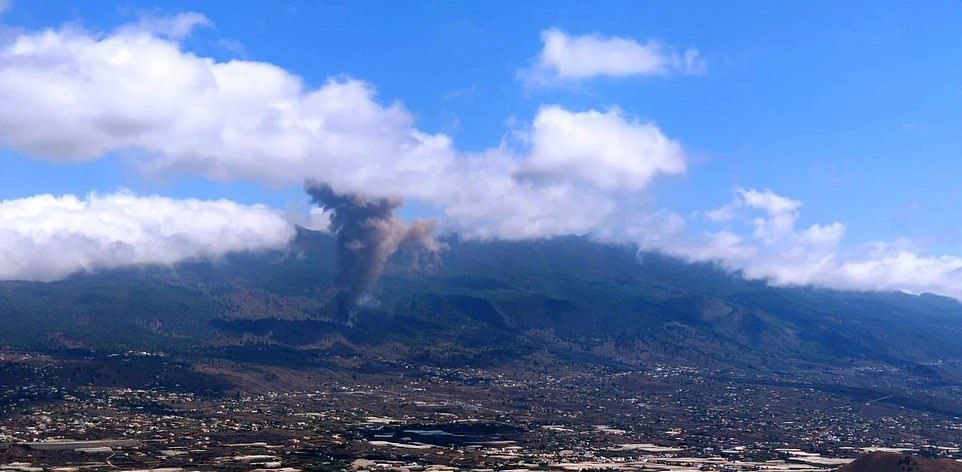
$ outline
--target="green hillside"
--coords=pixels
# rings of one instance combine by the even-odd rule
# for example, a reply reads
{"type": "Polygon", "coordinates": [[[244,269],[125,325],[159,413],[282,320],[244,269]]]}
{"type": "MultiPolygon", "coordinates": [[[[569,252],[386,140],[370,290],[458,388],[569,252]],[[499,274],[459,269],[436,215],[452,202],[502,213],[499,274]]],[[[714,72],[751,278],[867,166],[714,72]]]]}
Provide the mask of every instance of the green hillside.
{"type": "Polygon", "coordinates": [[[656,254],[638,254],[631,248],[598,244],[582,236],[518,242],[447,241],[449,247],[435,265],[412,271],[403,255],[396,256],[372,297],[357,310],[350,326],[330,321],[334,274],[333,240],[326,234],[302,230],[292,248],[282,252],[232,255],[220,261],[183,264],[173,268],[146,268],[79,275],[57,283],[0,283],[0,344],[33,349],[143,350],[238,355],[248,349],[293,353],[298,360],[335,355],[357,355],[448,364],[497,363],[540,352],[571,361],[628,364],[669,361],[749,368],[774,368],[788,361],[838,365],[873,361],[935,378],[945,373],[937,366],[962,360],[962,304],[943,297],[894,293],[857,293],[805,288],[776,288],[757,281],[747,281],[710,265],[686,263],[656,254]]]}

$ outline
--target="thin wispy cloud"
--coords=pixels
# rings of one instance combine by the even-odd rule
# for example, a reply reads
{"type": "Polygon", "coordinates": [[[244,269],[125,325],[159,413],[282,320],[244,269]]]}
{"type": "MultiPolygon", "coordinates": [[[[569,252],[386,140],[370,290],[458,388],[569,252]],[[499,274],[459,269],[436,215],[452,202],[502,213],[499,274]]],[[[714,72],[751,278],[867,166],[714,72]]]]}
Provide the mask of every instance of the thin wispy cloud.
{"type": "Polygon", "coordinates": [[[136,22],[125,26],[121,29],[127,29],[132,32],[140,32],[177,40],[181,40],[186,38],[192,34],[198,28],[212,27],[213,23],[203,14],[195,12],[187,12],[174,15],[144,15],[136,22]]]}
{"type": "Polygon", "coordinates": [[[519,72],[519,77],[526,85],[534,87],[578,82],[600,77],[624,78],[629,77],[662,76],[676,74],[700,74],[705,72],[707,65],[697,49],[689,48],[683,51],[678,51],[655,40],[640,42],[631,38],[605,36],[597,33],[587,35],[575,36],[558,29],[549,29],[541,32],[542,49],[531,67],[519,72]]]}

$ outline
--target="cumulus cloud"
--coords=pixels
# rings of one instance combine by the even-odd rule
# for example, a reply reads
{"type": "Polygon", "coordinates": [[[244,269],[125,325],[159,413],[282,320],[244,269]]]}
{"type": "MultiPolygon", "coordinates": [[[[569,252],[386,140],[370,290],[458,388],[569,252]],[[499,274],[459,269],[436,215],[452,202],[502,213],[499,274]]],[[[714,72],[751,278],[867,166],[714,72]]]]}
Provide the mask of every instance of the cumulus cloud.
{"type": "Polygon", "coordinates": [[[546,175],[556,179],[571,181],[580,181],[603,190],[639,190],[648,184],[652,178],[659,174],[679,174],[685,171],[685,156],[680,144],[666,137],[656,125],[627,119],[617,109],[606,112],[591,111],[574,113],[557,106],[548,106],[542,108],[535,119],[531,136],[532,148],[530,157],[525,164],[525,170],[531,174],[546,175]]]}
{"type": "MultiPolygon", "coordinates": [[[[658,176],[684,173],[687,159],[683,146],[650,122],[639,121],[618,110],[571,110],[555,105],[542,106],[517,141],[478,153],[459,152],[447,135],[419,131],[412,116],[400,103],[380,103],[371,84],[342,76],[315,86],[270,63],[237,60],[221,62],[182,50],[178,39],[209,23],[203,15],[187,14],[143,21],[103,34],[68,28],[15,33],[0,42],[0,144],[48,160],[77,162],[122,152],[138,158],[145,172],[181,172],[220,181],[239,180],[299,188],[310,177],[330,184],[336,191],[414,200],[436,209],[444,225],[469,237],[512,239],[590,233],[605,241],[630,242],[691,260],[715,261],[732,270],[779,285],[811,285],[850,289],[928,291],[962,297],[962,258],[925,256],[905,244],[879,243],[844,248],[845,227],[841,222],[798,227],[802,203],[768,190],[738,189],[731,203],[702,214],[719,228],[694,236],[680,215],[645,207],[643,191],[658,176]]],[[[167,264],[186,259],[216,257],[227,252],[283,246],[293,234],[292,226],[274,210],[222,201],[174,200],[121,193],[102,196],[39,196],[0,203],[0,279],[52,280],[73,272],[133,264],[167,264]]],[[[696,72],[703,66],[695,50],[681,55],[656,43],[598,36],[572,37],[553,29],[544,33],[545,48],[534,70],[558,80],[696,72]]],[[[302,216],[302,225],[325,228],[331,216],[323,212],[302,216]]]]}
{"type": "Polygon", "coordinates": [[[155,157],[150,164],[156,168],[185,168],[221,179],[244,177],[279,182],[304,179],[302,173],[312,164],[332,164],[331,173],[342,172],[353,162],[393,153],[400,148],[415,148],[431,138],[411,135],[409,116],[398,106],[383,107],[372,101],[373,90],[362,82],[348,80],[332,81],[314,90],[305,90],[300,78],[270,64],[244,61],[217,62],[181,51],[177,43],[129,25],[105,37],[70,30],[48,31],[20,35],[0,50],[0,97],[5,105],[0,122],[0,141],[51,160],[90,160],[109,152],[137,148],[155,157]]]}
{"type": "Polygon", "coordinates": [[[273,185],[301,185],[307,178],[329,183],[336,191],[360,193],[370,196],[413,199],[439,209],[447,225],[469,236],[519,238],[595,231],[616,209],[619,200],[612,192],[643,189],[655,175],[683,172],[685,156],[680,144],[666,137],[654,124],[638,122],[618,111],[571,111],[555,106],[541,108],[521,143],[474,154],[459,152],[448,136],[417,130],[412,116],[400,103],[378,103],[372,85],[341,76],[313,88],[296,75],[265,62],[235,60],[221,62],[184,51],[176,39],[207,20],[203,16],[187,14],[165,20],[127,25],[105,35],[67,28],[21,33],[0,46],[0,144],[46,159],[58,161],[85,161],[120,152],[138,156],[145,172],[198,174],[217,181],[244,180],[273,185]]]}
{"type": "Polygon", "coordinates": [[[91,194],[86,197],[43,195],[11,200],[0,201],[0,280],[50,281],[62,278],[72,273],[141,264],[169,265],[186,260],[215,258],[234,251],[252,251],[284,247],[294,235],[293,227],[276,211],[260,205],[243,205],[225,200],[172,199],[158,196],[137,196],[127,191],[103,195],[91,194]]]}
{"type": "Polygon", "coordinates": [[[702,73],[706,66],[696,49],[690,48],[680,53],[654,40],[641,43],[631,38],[609,37],[598,34],[574,36],[558,29],[549,29],[542,32],[541,36],[543,47],[533,66],[518,75],[529,85],[544,85],[553,83],[578,81],[599,77],[620,77],[702,73]]]}
{"type": "Polygon", "coordinates": [[[799,228],[798,221],[802,203],[769,190],[745,189],[735,190],[735,197],[729,204],[703,214],[708,221],[727,225],[721,229],[695,234],[686,233],[680,225],[675,225],[675,231],[656,240],[642,242],[643,247],[668,253],[692,261],[715,262],[750,279],[764,280],[776,286],[811,286],[846,290],[928,292],[937,293],[962,299],[962,258],[951,256],[928,256],[905,242],[878,242],[842,246],[847,227],[842,223],[814,224],[799,228]],[[738,222],[748,227],[747,231],[738,231],[738,222]]]}
{"type": "Polygon", "coordinates": [[[780,195],[770,190],[745,189],[739,188],[733,201],[719,209],[706,213],[707,218],[718,221],[717,216],[722,213],[729,217],[726,221],[740,220],[748,224],[752,230],[746,235],[741,235],[730,228],[708,233],[690,252],[688,257],[698,260],[716,260],[750,278],[768,280],[777,285],[823,285],[820,273],[840,259],[839,244],[845,233],[845,226],[838,222],[827,225],[814,225],[801,229],[796,228],[801,202],[780,195]]]}
{"type": "Polygon", "coordinates": [[[754,236],[766,242],[772,242],[783,238],[793,233],[795,223],[798,217],[798,210],[801,206],[801,202],[777,194],[769,190],[744,189],[740,188],[736,190],[738,198],[724,207],[708,212],[708,218],[717,217],[721,213],[742,207],[754,209],[763,212],[763,216],[757,217],[752,220],[754,228],[754,236]]]}

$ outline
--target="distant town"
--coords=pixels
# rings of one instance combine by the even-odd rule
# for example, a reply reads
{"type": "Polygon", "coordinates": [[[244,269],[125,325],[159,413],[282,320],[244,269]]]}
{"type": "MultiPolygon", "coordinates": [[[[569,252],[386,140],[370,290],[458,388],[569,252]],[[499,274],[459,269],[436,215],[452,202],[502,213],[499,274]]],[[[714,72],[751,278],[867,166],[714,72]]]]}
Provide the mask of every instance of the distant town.
{"type": "MultiPolygon", "coordinates": [[[[262,376],[266,390],[206,396],[177,385],[157,385],[148,389],[114,388],[89,384],[67,387],[42,382],[57,373],[59,361],[43,355],[7,352],[1,362],[5,373],[21,368],[22,378],[42,379],[35,383],[3,386],[0,431],[1,470],[9,472],[143,470],[162,472],[214,470],[294,471],[299,470],[389,470],[393,471],[500,470],[831,471],[868,451],[890,451],[962,459],[957,438],[962,437],[962,418],[923,414],[869,400],[855,403],[819,390],[794,388],[775,381],[685,367],[653,366],[645,370],[573,369],[562,375],[539,372],[536,368],[476,369],[403,366],[395,373],[332,374],[304,373],[306,382],[317,382],[316,390],[269,390],[270,382],[291,382],[297,371],[222,364],[239,375],[262,376]]],[[[124,353],[104,360],[108,365],[134,363],[149,357],[163,359],[162,354],[124,353]]],[[[177,363],[162,361],[163,369],[178,369],[177,363]]]]}

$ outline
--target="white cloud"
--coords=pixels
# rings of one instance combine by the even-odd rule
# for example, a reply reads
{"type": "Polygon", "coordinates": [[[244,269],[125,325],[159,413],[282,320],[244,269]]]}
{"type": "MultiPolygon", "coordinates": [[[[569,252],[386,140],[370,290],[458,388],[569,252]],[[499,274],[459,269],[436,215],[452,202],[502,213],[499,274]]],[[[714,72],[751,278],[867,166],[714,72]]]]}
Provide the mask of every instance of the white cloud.
{"type": "Polygon", "coordinates": [[[755,228],[754,235],[766,242],[776,241],[792,234],[798,217],[798,210],[801,206],[800,202],[779,195],[769,190],[760,191],[753,189],[737,189],[740,205],[746,207],[763,211],[766,215],[754,219],[753,224],[755,228]]]}
{"type": "Polygon", "coordinates": [[[240,41],[231,39],[221,38],[216,41],[215,45],[222,50],[235,56],[242,57],[247,56],[247,48],[240,41]]]}
{"type": "Polygon", "coordinates": [[[740,188],[736,190],[740,198],[743,205],[752,208],[763,210],[771,216],[790,215],[794,218],[796,211],[802,206],[799,201],[781,196],[767,189],[762,191],[754,189],[744,189],[740,188]]]}
{"type": "Polygon", "coordinates": [[[548,106],[541,109],[534,121],[531,135],[532,151],[524,170],[535,175],[546,175],[559,180],[582,182],[606,191],[638,190],[644,187],[658,174],[670,175],[683,173],[685,169],[685,156],[680,144],[666,137],[656,125],[626,119],[618,109],[605,112],[591,111],[574,113],[557,106],[548,106]]]}
{"type": "Polygon", "coordinates": [[[796,228],[801,202],[780,195],[770,190],[762,190],[738,188],[734,200],[718,209],[705,213],[709,220],[718,223],[727,223],[740,220],[750,224],[752,231],[747,235],[740,235],[731,229],[708,233],[691,241],[666,248],[670,252],[689,259],[704,261],[712,260],[720,262],[730,269],[739,271],[749,278],[767,280],[776,285],[826,285],[822,278],[825,271],[844,256],[840,253],[839,244],[845,233],[845,226],[838,222],[827,225],[814,225],[801,230],[796,228]]]}
{"type": "Polygon", "coordinates": [[[664,75],[679,73],[684,74],[695,74],[704,72],[705,64],[696,49],[690,48],[680,53],[652,39],[642,44],[631,38],[609,37],[598,34],[572,36],[558,29],[548,29],[541,33],[543,48],[531,69],[520,72],[520,77],[530,85],[544,85],[559,82],[577,81],[599,77],[618,77],[664,75]]]}
{"type": "Polygon", "coordinates": [[[704,211],[703,214],[706,219],[713,222],[724,222],[729,221],[734,218],[734,212],[736,209],[729,205],[724,205],[724,206],[711,210],[704,211]]]}
{"type": "Polygon", "coordinates": [[[91,194],[86,197],[42,195],[0,202],[0,280],[22,280],[47,281],[59,279],[76,272],[143,264],[167,265],[187,260],[216,258],[230,252],[259,250],[284,247],[294,235],[293,227],[276,211],[260,205],[243,205],[225,200],[179,200],[156,196],[139,196],[126,192],[104,195],[91,194]]]}
{"type": "Polygon", "coordinates": [[[837,243],[845,236],[846,226],[839,222],[835,222],[827,225],[823,225],[815,224],[806,229],[801,231],[800,236],[804,242],[815,244],[837,243]]]}
{"type": "MultiPolygon", "coordinates": [[[[139,157],[145,172],[184,172],[218,180],[243,180],[281,186],[300,185],[309,177],[331,183],[337,190],[413,199],[437,209],[444,225],[475,238],[526,238],[589,232],[606,241],[629,241],[692,260],[716,261],[747,276],[780,285],[813,285],[848,289],[930,291],[962,297],[962,258],[928,256],[897,243],[841,248],[846,226],[839,222],[797,228],[802,203],[767,190],[738,189],[733,202],[704,214],[709,221],[727,225],[743,222],[751,229],[743,232],[727,227],[696,236],[688,235],[683,217],[645,207],[642,192],[656,176],[684,173],[687,159],[683,147],[651,123],[637,121],[616,109],[571,111],[557,106],[541,107],[519,144],[505,145],[476,154],[459,153],[448,136],[417,130],[412,115],[398,103],[379,104],[369,83],[341,77],[312,88],[294,74],[262,61],[218,61],[183,51],[177,41],[207,19],[190,15],[122,27],[106,35],[68,29],[20,33],[0,45],[0,145],[54,161],[86,161],[117,152],[139,157]]],[[[83,198],[42,196],[0,203],[0,278],[53,279],[75,271],[142,263],[168,264],[184,259],[216,257],[227,251],[277,247],[292,237],[291,225],[273,210],[224,202],[183,201],[119,194],[83,198]]],[[[550,31],[562,38],[562,48],[543,57],[546,70],[565,81],[601,75],[619,76],[693,71],[698,55],[674,55],[665,49],[618,38],[572,38],[550,31]],[[579,65],[567,62],[595,46],[613,46],[613,52],[579,65]],[[629,57],[632,69],[606,63],[610,57],[629,57]],[[643,51],[660,51],[662,59],[645,59],[643,51]]],[[[314,213],[301,223],[323,228],[326,214],[314,213]]]]}
{"type": "Polygon", "coordinates": [[[98,158],[111,151],[134,149],[153,155],[153,168],[186,168],[219,179],[247,178],[285,183],[303,178],[311,166],[327,164],[329,173],[346,172],[353,162],[373,159],[390,160],[403,148],[414,150],[423,143],[434,143],[429,136],[413,136],[408,114],[398,106],[383,107],[372,101],[373,91],[365,83],[349,80],[332,81],[315,90],[305,90],[300,78],[270,64],[245,61],[216,62],[181,51],[177,43],[128,26],[104,38],[69,30],[22,34],[0,51],[0,99],[6,106],[0,120],[0,140],[9,145],[54,160],[85,160],[98,158]]]}
{"type": "Polygon", "coordinates": [[[780,239],[793,231],[795,223],[798,217],[798,210],[801,206],[801,202],[781,196],[769,190],[743,189],[739,187],[736,191],[736,199],[718,208],[704,212],[705,219],[717,223],[731,221],[735,216],[739,209],[748,208],[763,211],[763,217],[755,217],[752,221],[754,228],[754,234],[757,238],[770,242],[780,239]]]}
{"type": "Polygon", "coordinates": [[[951,256],[927,256],[889,244],[871,244],[866,248],[867,254],[842,262],[830,276],[828,286],[840,288],[867,290],[900,290],[912,293],[932,292],[952,296],[962,301],[962,258],[951,256]]]}
{"type": "Polygon", "coordinates": [[[691,235],[678,231],[644,247],[694,261],[714,261],[751,279],[760,279],[779,286],[812,286],[845,290],[927,292],[937,293],[962,299],[962,258],[951,256],[927,256],[904,242],[863,244],[847,248],[841,245],[847,228],[843,223],[815,224],[801,228],[796,228],[802,202],[776,194],[770,190],[736,189],[736,199],[722,207],[706,213],[708,220],[718,223],[747,222],[753,230],[744,236],[731,229],[706,232],[700,235],[691,235]]]}
{"type": "Polygon", "coordinates": [[[128,29],[135,34],[139,32],[152,34],[161,37],[177,40],[183,39],[187,37],[198,27],[209,27],[213,26],[211,21],[205,15],[195,12],[187,12],[170,16],[162,16],[148,15],[141,18],[135,23],[124,27],[121,29],[128,29]]]}
{"type": "Polygon", "coordinates": [[[198,174],[217,181],[244,180],[273,185],[301,185],[308,177],[330,183],[336,190],[414,199],[438,209],[448,225],[469,236],[519,238],[595,231],[616,211],[620,199],[612,192],[643,189],[657,174],[676,174],[684,170],[684,154],[679,144],[663,135],[654,124],[637,122],[618,111],[572,112],[556,106],[539,110],[526,142],[518,146],[503,146],[477,154],[458,153],[448,136],[418,131],[411,114],[400,104],[378,104],[372,86],[362,81],[341,77],[311,88],[300,77],[268,63],[237,60],[222,62],[183,51],[176,39],[206,19],[183,14],[161,25],[137,23],[104,35],[69,29],[21,33],[0,46],[0,144],[52,161],[86,161],[117,151],[138,156],[145,172],[198,174]],[[566,139],[564,149],[551,141],[566,139]]]}

